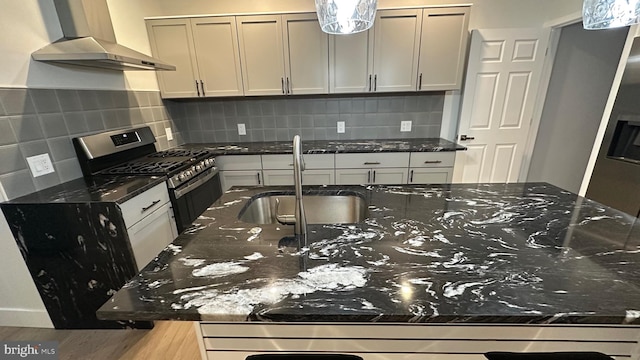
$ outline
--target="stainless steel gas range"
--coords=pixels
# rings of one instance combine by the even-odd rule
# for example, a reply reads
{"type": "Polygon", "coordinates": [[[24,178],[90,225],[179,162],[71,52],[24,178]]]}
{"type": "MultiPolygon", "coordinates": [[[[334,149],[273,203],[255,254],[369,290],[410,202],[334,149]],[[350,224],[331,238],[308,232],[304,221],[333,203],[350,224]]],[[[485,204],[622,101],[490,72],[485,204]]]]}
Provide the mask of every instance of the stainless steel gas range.
{"type": "Polygon", "coordinates": [[[169,193],[175,216],[178,232],[182,232],[186,228],[216,200],[220,197],[222,192],[218,173],[213,156],[205,150],[172,149],[164,151],[157,151],[155,145],[156,140],[150,128],[145,126],[139,128],[110,131],[82,137],[74,138],[73,142],[84,177],[104,177],[121,175],[166,176],[169,193]]]}

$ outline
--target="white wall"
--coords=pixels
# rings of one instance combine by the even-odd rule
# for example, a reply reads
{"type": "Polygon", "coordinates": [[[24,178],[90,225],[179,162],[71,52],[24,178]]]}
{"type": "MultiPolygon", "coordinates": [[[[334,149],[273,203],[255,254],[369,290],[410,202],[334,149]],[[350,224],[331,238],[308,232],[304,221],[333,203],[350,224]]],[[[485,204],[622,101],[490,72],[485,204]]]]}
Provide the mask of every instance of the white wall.
{"type": "Polygon", "coordinates": [[[551,77],[529,170],[528,181],[544,181],[575,193],[579,191],[615,74],[627,35],[626,29],[616,29],[605,31],[590,31],[582,29],[582,24],[578,23],[562,29],[551,77]]]}
{"type": "MultiPolygon", "coordinates": [[[[2,267],[4,271],[0,271],[0,326],[17,326],[54,328],[52,323],[34,284],[3,214],[0,218],[0,254],[2,254],[2,267]]],[[[5,200],[4,192],[0,184],[0,202],[5,200]]]]}
{"type": "MultiPolygon", "coordinates": [[[[56,66],[33,61],[30,57],[31,53],[62,37],[62,33],[52,0],[0,0],[0,55],[0,87],[64,88],[81,89],[109,89],[158,90],[154,72],[131,71],[126,73],[111,71],[56,66]]],[[[125,12],[121,2],[116,1],[113,7],[116,12],[114,28],[117,38],[137,50],[149,54],[150,50],[143,21],[144,14],[148,12],[134,0],[125,12]]]]}

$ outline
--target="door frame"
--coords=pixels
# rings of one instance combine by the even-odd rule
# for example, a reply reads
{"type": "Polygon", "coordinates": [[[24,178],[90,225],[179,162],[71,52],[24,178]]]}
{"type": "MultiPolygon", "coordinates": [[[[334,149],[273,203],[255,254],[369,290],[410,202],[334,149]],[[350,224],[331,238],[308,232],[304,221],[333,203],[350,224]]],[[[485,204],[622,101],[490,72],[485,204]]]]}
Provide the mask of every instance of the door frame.
{"type": "Polygon", "coordinates": [[[523,155],[523,162],[521,166],[519,177],[519,181],[527,181],[530,169],[532,157],[541,121],[551,76],[557,53],[561,33],[563,28],[582,21],[582,12],[580,11],[549,21],[543,24],[543,29],[550,29],[550,36],[543,65],[538,91],[535,102],[528,136],[523,155]]]}

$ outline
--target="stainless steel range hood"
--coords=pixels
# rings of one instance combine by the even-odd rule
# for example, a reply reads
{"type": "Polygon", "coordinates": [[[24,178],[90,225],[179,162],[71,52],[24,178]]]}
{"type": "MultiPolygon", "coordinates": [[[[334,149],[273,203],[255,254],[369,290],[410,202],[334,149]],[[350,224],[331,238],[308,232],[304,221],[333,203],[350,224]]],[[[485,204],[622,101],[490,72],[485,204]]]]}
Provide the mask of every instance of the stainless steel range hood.
{"type": "Polygon", "coordinates": [[[39,61],[93,67],[114,70],[176,70],[175,66],[123,46],[116,43],[113,29],[106,0],[53,0],[63,32],[63,38],[32,53],[32,59],[39,61]]]}

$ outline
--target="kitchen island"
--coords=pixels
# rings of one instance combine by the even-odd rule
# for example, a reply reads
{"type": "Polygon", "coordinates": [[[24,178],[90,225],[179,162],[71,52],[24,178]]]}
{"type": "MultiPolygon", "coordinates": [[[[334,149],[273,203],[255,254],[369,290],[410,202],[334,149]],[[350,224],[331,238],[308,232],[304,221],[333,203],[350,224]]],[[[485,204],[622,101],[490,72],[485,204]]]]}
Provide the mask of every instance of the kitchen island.
{"type": "Polygon", "coordinates": [[[596,350],[624,358],[637,358],[640,317],[640,226],[637,219],[545,183],[420,186],[318,187],[304,190],[312,192],[359,194],[368,202],[368,214],[363,223],[338,225],[309,225],[308,245],[299,247],[291,240],[292,227],[275,224],[248,224],[237,219],[249,199],[267,191],[283,192],[287,188],[233,188],[98,311],[98,318],[117,320],[199,320],[208,358],[241,358],[246,354],[280,350],[331,351],[371,354],[365,359],[481,359],[481,352],[491,350],[596,350]]]}

